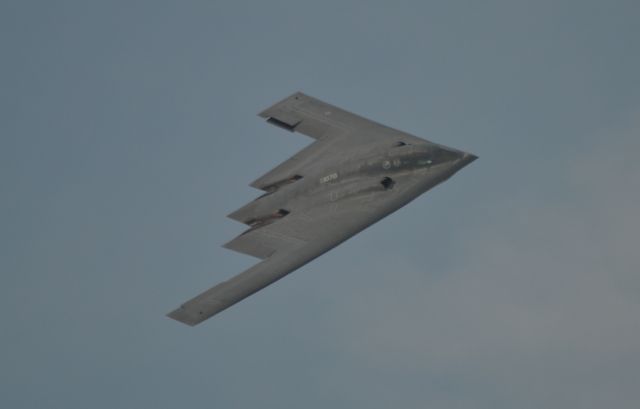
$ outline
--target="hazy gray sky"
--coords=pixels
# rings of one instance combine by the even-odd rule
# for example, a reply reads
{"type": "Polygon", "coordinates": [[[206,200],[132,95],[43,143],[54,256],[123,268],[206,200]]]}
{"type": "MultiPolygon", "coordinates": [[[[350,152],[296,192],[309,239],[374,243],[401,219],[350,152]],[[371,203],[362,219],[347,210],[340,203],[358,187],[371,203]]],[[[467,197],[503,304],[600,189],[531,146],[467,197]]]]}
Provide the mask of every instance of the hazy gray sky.
{"type": "Polygon", "coordinates": [[[640,168],[637,157],[640,151],[639,2],[574,0],[381,2],[305,1],[3,1],[0,5],[0,323],[0,406],[8,408],[328,408],[635,408],[640,400],[640,168]],[[254,260],[219,247],[244,228],[224,216],[259,194],[247,184],[311,141],[266,125],[255,115],[259,110],[298,90],[422,137],[478,154],[481,158],[443,185],[299,271],[200,326],[190,329],[163,316],[181,302],[252,264],[254,260]]]}

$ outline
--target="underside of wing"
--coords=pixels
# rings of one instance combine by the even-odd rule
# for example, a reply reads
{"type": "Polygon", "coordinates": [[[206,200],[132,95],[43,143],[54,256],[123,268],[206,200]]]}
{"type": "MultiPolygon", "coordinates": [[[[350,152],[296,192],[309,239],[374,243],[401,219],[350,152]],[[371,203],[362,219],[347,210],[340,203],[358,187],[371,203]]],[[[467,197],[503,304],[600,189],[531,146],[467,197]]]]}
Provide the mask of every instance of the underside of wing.
{"type": "MultiPolygon", "coordinates": [[[[328,213],[323,208],[318,211],[279,220],[264,226],[250,229],[224,246],[228,248],[263,259],[261,262],[229,280],[217,285],[188,301],[167,315],[188,325],[195,325],[214,315],[274,282],[322,254],[346,239],[344,226],[327,223],[328,213]]],[[[371,215],[363,213],[359,217],[363,226],[368,225],[367,219],[371,219],[371,215]]],[[[351,216],[352,223],[357,219],[351,216]]]]}
{"type": "Polygon", "coordinates": [[[268,122],[274,125],[290,131],[300,132],[315,139],[321,139],[329,134],[337,131],[348,132],[356,128],[366,126],[366,119],[301,93],[297,92],[259,113],[268,122]]]}
{"type": "Polygon", "coordinates": [[[242,273],[210,289],[188,301],[167,316],[189,325],[195,325],[216,314],[285,276],[291,272],[317,257],[399,208],[424,191],[419,185],[411,181],[407,181],[399,186],[394,194],[384,195],[388,188],[380,184],[380,196],[374,197],[368,194],[344,201],[337,205],[330,203],[308,211],[295,213],[279,218],[266,225],[252,228],[225,245],[227,248],[260,258],[261,262],[242,273]]]}
{"type": "Polygon", "coordinates": [[[297,92],[261,112],[259,115],[272,124],[290,131],[304,134],[317,140],[295,155],[251,183],[253,187],[267,191],[272,191],[284,184],[305,176],[305,170],[319,161],[329,162],[338,159],[353,149],[364,150],[369,146],[381,141],[387,141],[391,143],[422,144],[430,142],[416,136],[391,128],[299,92],[297,92]]]}
{"type": "Polygon", "coordinates": [[[404,138],[410,142],[426,142],[422,138],[397,130],[299,92],[297,92],[259,113],[267,122],[293,132],[298,132],[319,140],[336,135],[343,135],[355,140],[355,143],[366,143],[378,139],[404,138]]]}
{"type": "Polygon", "coordinates": [[[188,325],[193,326],[207,319],[283,277],[293,269],[284,260],[268,259],[233,277],[215,286],[186,302],[171,312],[167,316],[188,325]]]}

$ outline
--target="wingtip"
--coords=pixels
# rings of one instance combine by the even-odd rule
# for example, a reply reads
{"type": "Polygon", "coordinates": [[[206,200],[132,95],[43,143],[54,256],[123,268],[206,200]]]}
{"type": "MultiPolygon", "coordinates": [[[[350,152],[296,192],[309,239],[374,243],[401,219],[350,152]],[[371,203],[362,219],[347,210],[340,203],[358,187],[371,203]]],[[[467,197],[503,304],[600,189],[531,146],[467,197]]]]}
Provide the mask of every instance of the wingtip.
{"type": "Polygon", "coordinates": [[[192,327],[198,324],[202,320],[195,319],[198,317],[194,317],[182,306],[165,315],[168,317],[191,327],[192,327]]]}
{"type": "Polygon", "coordinates": [[[273,104],[267,108],[259,112],[257,115],[262,118],[267,119],[271,118],[273,113],[274,109],[288,103],[298,103],[295,100],[306,98],[309,97],[301,91],[297,91],[273,104]]]}

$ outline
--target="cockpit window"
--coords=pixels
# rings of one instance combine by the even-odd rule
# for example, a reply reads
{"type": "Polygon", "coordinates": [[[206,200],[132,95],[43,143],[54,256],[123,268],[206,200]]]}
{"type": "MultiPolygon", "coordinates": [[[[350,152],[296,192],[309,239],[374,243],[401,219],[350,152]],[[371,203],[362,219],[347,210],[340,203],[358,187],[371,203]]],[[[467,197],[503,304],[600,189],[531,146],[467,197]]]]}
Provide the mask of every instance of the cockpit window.
{"type": "Polygon", "coordinates": [[[402,141],[399,141],[395,143],[394,146],[397,147],[408,145],[406,143],[402,141]]]}

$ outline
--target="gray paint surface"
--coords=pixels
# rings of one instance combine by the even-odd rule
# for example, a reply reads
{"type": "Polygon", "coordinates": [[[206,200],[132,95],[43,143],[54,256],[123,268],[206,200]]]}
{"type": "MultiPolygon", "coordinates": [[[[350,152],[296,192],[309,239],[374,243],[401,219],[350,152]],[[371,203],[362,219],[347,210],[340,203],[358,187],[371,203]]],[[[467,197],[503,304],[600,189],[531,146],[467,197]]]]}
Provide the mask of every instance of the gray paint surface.
{"type": "Polygon", "coordinates": [[[0,408],[174,408],[178,407],[345,408],[638,408],[640,370],[639,194],[640,71],[638,1],[531,0],[359,2],[341,1],[43,1],[3,0],[0,11],[0,408]],[[393,127],[475,153],[481,158],[468,169],[320,258],[200,326],[188,330],[163,316],[168,307],[254,264],[251,258],[219,246],[244,230],[239,222],[221,217],[256,197],[246,184],[309,144],[307,138],[265,125],[254,113],[297,89],[393,127]]]}
{"type": "Polygon", "coordinates": [[[478,158],[474,155],[433,143],[423,139],[385,126],[298,92],[286,98],[259,114],[269,122],[292,132],[299,132],[314,138],[315,142],[251,184],[267,192],[229,216],[251,227],[224,247],[257,257],[263,261],[244,272],[203,292],[167,315],[190,326],[198,324],[289,274],[405,205],[478,158]]]}

